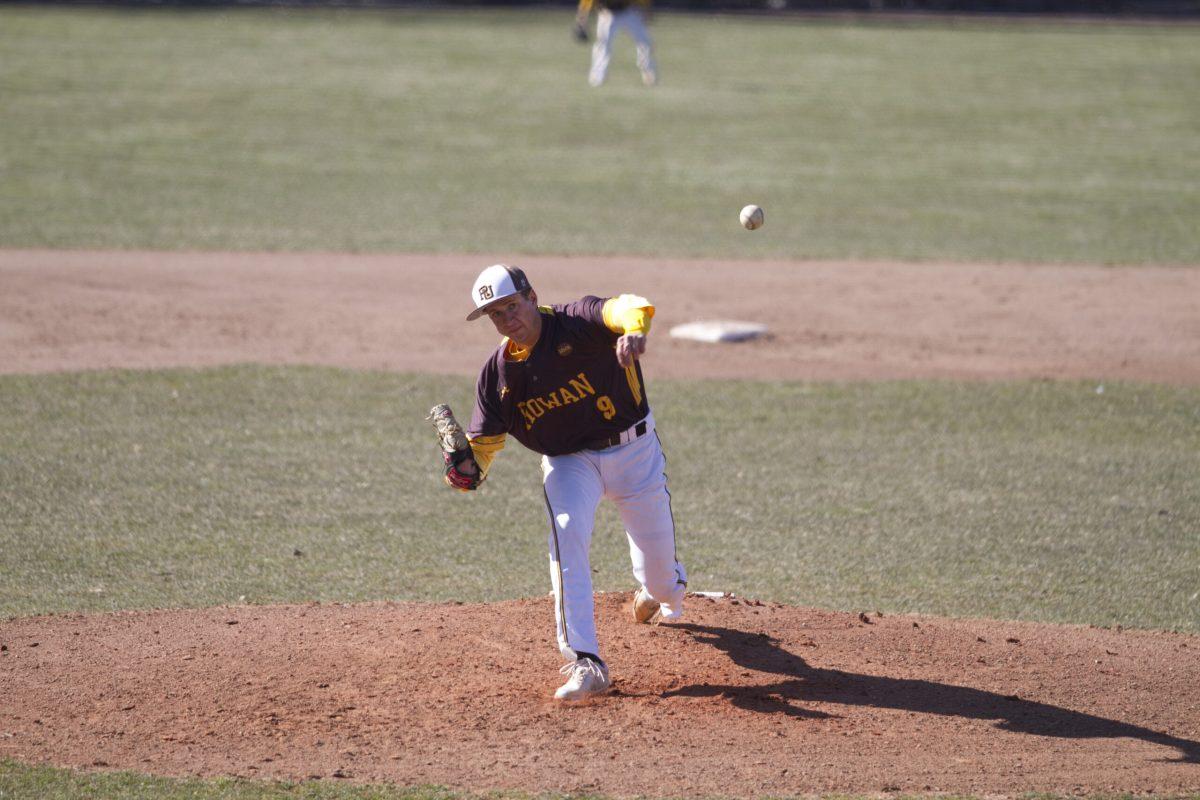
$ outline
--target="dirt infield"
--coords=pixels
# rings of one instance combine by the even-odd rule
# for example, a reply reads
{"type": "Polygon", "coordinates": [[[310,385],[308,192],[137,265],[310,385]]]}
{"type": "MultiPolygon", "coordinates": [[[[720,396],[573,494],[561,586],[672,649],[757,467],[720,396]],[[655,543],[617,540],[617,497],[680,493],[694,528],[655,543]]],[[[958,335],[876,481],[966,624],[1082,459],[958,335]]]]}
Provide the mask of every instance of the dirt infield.
{"type": "Polygon", "coordinates": [[[1175,792],[1200,787],[1200,638],[1174,634],[908,616],[853,615],[726,599],[690,598],[687,623],[644,627],[626,619],[627,595],[601,595],[597,612],[615,683],[614,694],[574,708],[553,703],[559,660],[546,640],[554,619],[549,598],[484,605],[387,604],[225,608],[18,619],[0,625],[0,690],[5,698],[0,753],[30,761],[175,774],[214,774],[443,784],[464,789],[556,790],[623,796],[756,796],[838,791],[1010,794],[1025,790],[1175,792]]]}
{"type": "MultiPolygon", "coordinates": [[[[977,379],[1033,377],[1129,379],[1194,385],[1200,383],[1200,269],[819,262],[696,262],[625,259],[584,260],[520,257],[544,303],[570,300],[587,291],[605,295],[632,290],[654,299],[660,308],[644,368],[648,378],[866,379],[923,377],[977,379]],[[773,336],[746,344],[716,346],[672,339],[664,333],[678,323],[714,318],[766,322],[773,336]]],[[[324,364],[394,370],[473,374],[496,338],[486,322],[466,325],[470,285],[481,266],[504,257],[450,256],[31,252],[0,250],[0,372],[28,372],[105,367],[155,367],[243,362],[324,364]]]]}
{"type": "MultiPolygon", "coordinates": [[[[573,791],[615,796],[749,797],[840,792],[947,792],[1011,796],[1025,791],[1167,793],[1200,791],[1200,636],[932,617],[845,614],[736,599],[691,598],[684,624],[638,627],[624,617],[628,595],[609,595],[597,601],[601,635],[616,683],[612,695],[578,707],[558,707],[549,698],[559,679],[551,603],[543,598],[486,605],[396,604],[245,607],[23,618],[0,621],[0,759],[152,773],[431,783],[472,790],[573,791]]],[[[545,302],[630,290],[649,295],[660,307],[645,368],[648,377],[829,379],[1042,377],[1139,380],[1200,385],[1200,269],[759,262],[747,264],[520,258],[545,302]],[[774,335],[751,344],[716,346],[673,340],[664,333],[673,324],[714,317],[766,322],[774,335]]],[[[239,362],[300,363],[471,375],[496,339],[486,322],[468,326],[466,290],[477,271],[497,257],[112,253],[0,251],[0,372],[208,365],[239,362]]]]}

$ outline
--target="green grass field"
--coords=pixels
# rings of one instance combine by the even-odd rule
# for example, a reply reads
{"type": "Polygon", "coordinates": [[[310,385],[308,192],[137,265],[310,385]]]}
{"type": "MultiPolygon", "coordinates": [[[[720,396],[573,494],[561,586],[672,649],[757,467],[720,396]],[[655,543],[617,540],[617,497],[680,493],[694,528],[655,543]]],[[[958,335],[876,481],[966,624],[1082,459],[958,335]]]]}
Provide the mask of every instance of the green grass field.
{"type": "MultiPolygon", "coordinates": [[[[1034,382],[971,385],[908,383],[846,385],[737,383],[720,385],[657,382],[651,388],[667,454],[680,546],[694,588],[824,607],[1166,628],[1199,633],[1200,517],[1200,391],[1146,386],[1034,382]]],[[[0,376],[0,439],[6,442],[0,474],[0,614],[249,603],[393,599],[478,601],[540,595],[548,591],[544,513],[535,457],[517,445],[501,454],[489,485],[475,495],[457,495],[441,485],[436,449],[423,414],[439,398],[465,405],[472,393],[469,380],[317,369],[239,367],[200,371],[104,372],[38,377],[0,376]]],[[[632,586],[624,537],[614,513],[605,507],[594,546],[597,589],[626,590],[632,586]]]]}
{"type": "Polygon", "coordinates": [[[147,776],[129,772],[93,773],[23,765],[13,761],[0,759],[0,800],[35,798],[39,800],[77,800],[81,798],[109,798],[115,800],[296,800],[467,800],[470,796],[434,787],[361,786],[334,782],[309,781],[300,783],[255,781],[240,779],[175,779],[147,776]]]}
{"type": "MultiPolygon", "coordinates": [[[[96,774],[21,765],[11,761],[0,760],[0,800],[30,797],[40,800],[75,800],[79,798],[113,798],[117,800],[305,800],[477,800],[482,797],[492,800],[528,800],[525,796],[514,793],[465,794],[434,787],[407,788],[375,785],[361,786],[322,782],[285,783],[227,779],[203,781],[149,777],[126,772],[96,774]]],[[[532,800],[563,800],[567,796],[579,800],[600,800],[586,795],[569,795],[543,794],[532,800]]],[[[1022,795],[1024,800],[1057,800],[1068,796],[1042,793],[1022,795]]],[[[1145,795],[1108,794],[1101,800],[1134,800],[1145,795]]],[[[1177,797],[1160,796],[1160,800],[1196,800],[1200,795],[1181,795],[1177,797]]],[[[826,800],[853,800],[847,795],[825,795],[826,800]]],[[[895,800],[907,800],[908,796],[898,794],[895,800]]],[[[944,800],[955,800],[954,796],[940,796],[944,800]]]]}
{"type": "Polygon", "coordinates": [[[664,83],[651,91],[638,83],[629,41],[620,41],[609,84],[597,92],[585,84],[587,52],[568,37],[570,12],[243,10],[194,12],[0,7],[0,95],[5,99],[0,141],[0,240],[5,246],[628,254],[736,257],[931,259],[1200,264],[1200,26],[1053,25],[1044,23],[886,24],[659,14],[654,23],[664,83]],[[768,226],[751,237],[737,226],[736,211],[748,201],[765,206],[768,226]]]}

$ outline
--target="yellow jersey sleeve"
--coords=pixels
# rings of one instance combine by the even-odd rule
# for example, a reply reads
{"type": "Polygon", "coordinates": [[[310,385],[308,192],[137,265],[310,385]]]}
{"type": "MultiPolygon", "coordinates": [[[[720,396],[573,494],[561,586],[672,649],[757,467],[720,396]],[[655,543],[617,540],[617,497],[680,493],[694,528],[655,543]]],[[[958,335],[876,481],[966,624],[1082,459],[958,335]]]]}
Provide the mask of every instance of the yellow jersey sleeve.
{"type": "Polygon", "coordinates": [[[602,311],[604,323],[611,330],[617,333],[648,333],[655,308],[646,298],[630,294],[623,294],[605,301],[602,311]]]}
{"type": "Polygon", "coordinates": [[[479,468],[482,477],[486,478],[491,464],[497,453],[506,445],[506,433],[492,436],[482,436],[468,440],[472,448],[475,461],[479,468]]]}

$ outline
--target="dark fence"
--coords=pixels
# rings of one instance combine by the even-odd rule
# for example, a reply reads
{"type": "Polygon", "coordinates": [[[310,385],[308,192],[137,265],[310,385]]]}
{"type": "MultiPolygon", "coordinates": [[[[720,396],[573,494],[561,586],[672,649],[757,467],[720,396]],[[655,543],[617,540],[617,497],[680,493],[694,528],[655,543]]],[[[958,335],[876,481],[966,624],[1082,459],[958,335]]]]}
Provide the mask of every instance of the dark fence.
{"type": "MultiPolygon", "coordinates": [[[[974,14],[1164,17],[1177,18],[1200,17],[1200,0],[653,0],[656,8],[710,12],[763,12],[782,13],[849,12],[867,14],[974,14]]],[[[196,7],[280,5],[288,6],[453,8],[517,6],[574,7],[574,0],[111,0],[54,0],[54,4],[144,6],[189,6],[196,7]]],[[[0,5],[17,4],[30,5],[29,0],[0,0],[0,5]]]]}

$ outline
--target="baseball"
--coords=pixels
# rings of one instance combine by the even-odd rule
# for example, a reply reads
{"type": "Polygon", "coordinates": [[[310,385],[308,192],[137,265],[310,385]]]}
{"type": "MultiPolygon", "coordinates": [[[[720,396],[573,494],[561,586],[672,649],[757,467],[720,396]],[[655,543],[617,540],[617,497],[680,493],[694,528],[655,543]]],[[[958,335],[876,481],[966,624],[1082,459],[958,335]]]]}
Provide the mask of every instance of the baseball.
{"type": "Polygon", "coordinates": [[[740,213],[740,220],[742,225],[748,230],[754,230],[760,227],[764,224],[764,215],[763,211],[759,206],[751,204],[744,207],[740,213]]]}

